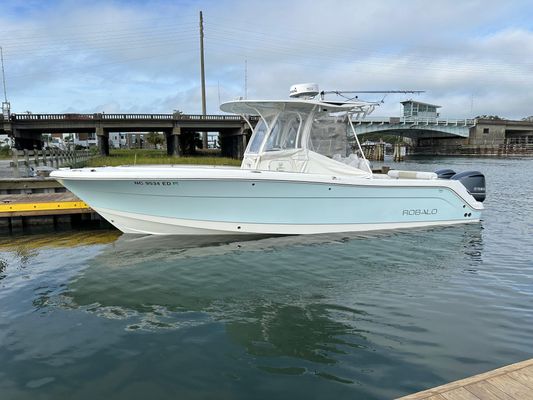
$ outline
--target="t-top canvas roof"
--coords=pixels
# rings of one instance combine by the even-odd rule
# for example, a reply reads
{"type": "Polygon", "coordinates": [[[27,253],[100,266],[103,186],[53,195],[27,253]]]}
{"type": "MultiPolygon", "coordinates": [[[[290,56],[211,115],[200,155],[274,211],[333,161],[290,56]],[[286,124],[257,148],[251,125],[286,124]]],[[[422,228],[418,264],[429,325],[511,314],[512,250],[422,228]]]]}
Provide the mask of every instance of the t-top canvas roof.
{"type": "Polygon", "coordinates": [[[365,112],[371,107],[376,105],[375,103],[363,102],[333,102],[313,100],[304,100],[298,99],[296,100],[239,100],[227,102],[220,105],[221,110],[229,113],[255,115],[259,113],[266,114],[277,113],[283,111],[288,111],[309,112],[317,108],[321,111],[328,112],[339,112],[352,110],[358,112],[365,112]]]}

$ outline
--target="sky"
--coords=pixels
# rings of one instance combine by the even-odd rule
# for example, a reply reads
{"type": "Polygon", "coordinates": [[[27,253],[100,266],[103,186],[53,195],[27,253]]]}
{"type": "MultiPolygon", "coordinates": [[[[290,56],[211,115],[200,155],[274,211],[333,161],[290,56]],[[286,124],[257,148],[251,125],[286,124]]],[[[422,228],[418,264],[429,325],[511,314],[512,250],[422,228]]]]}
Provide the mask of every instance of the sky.
{"type": "Polygon", "coordinates": [[[72,112],[141,113],[201,112],[199,37],[199,10],[204,16],[207,113],[219,113],[219,103],[242,97],[253,99],[285,99],[292,84],[316,81],[322,90],[426,90],[421,95],[362,95],[363,100],[383,101],[374,116],[395,116],[401,113],[400,102],[409,98],[440,105],[442,118],[463,118],[490,114],[517,120],[533,114],[533,1],[443,0],[329,0],[315,1],[293,0],[130,1],[122,0],[1,0],[0,25],[0,44],[3,48],[7,95],[13,112],[54,113],[72,112]]]}

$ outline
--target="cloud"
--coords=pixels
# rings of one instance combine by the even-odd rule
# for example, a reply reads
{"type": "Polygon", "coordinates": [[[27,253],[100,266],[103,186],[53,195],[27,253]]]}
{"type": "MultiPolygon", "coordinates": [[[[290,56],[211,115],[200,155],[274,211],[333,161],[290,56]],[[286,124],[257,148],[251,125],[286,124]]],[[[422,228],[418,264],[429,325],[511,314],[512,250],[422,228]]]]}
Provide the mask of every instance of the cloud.
{"type": "MultiPolygon", "coordinates": [[[[208,112],[218,112],[219,96],[222,102],[244,95],[245,63],[247,59],[248,98],[286,98],[290,84],[309,81],[317,82],[325,89],[426,89],[419,99],[442,105],[442,114],[449,117],[465,117],[480,114],[496,114],[515,119],[532,114],[533,62],[527,55],[533,53],[533,32],[526,16],[531,14],[533,7],[525,1],[505,3],[495,1],[431,2],[419,0],[369,2],[365,3],[337,0],[310,3],[302,0],[287,2],[235,1],[176,2],[172,1],[128,2],[95,0],[91,2],[56,1],[40,3],[39,7],[25,7],[24,2],[10,1],[0,19],[0,41],[5,53],[8,93],[14,111],[69,112],[171,112],[176,109],[192,113],[200,113],[198,11],[204,10],[208,112]]],[[[384,104],[375,114],[398,115],[401,96],[387,96],[384,104]]]]}

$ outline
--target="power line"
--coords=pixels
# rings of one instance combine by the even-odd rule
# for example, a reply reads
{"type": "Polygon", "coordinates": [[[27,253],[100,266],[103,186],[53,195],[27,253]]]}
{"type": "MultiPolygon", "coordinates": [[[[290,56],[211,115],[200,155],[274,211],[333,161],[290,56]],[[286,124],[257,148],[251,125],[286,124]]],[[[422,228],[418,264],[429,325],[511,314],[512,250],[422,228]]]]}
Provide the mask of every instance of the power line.
{"type": "MultiPolygon", "coordinates": [[[[59,73],[69,71],[73,71],[77,70],[84,71],[89,71],[94,72],[96,68],[99,68],[105,66],[113,65],[126,64],[132,62],[142,61],[146,60],[153,59],[153,55],[149,55],[151,56],[146,56],[134,58],[122,58],[121,60],[117,61],[102,63],[98,63],[80,66],[70,67],[58,69],[54,69],[46,70],[47,73],[59,73]]],[[[29,73],[15,75],[11,75],[12,78],[20,78],[32,76],[39,75],[43,73],[43,71],[37,71],[29,73]]],[[[188,51],[192,53],[196,53],[197,49],[195,48],[188,51]]],[[[163,55],[163,53],[160,54],[163,55]]]]}
{"type": "MultiPolygon", "coordinates": [[[[425,56],[415,52],[385,52],[379,51],[375,48],[362,47],[357,43],[357,48],[335,45],[335,43],[339,41],[334,38],[328,38],[328,42],[324,44],[323,35],[321,36],[319,42],[303,38],[291,40],[290,35],[291,30],[289,30],[289,37],[276,35],[270,32],[268,35],[262,32],[257,32],[245,29],[223,27],[223,28],[214,27],[211,30],[216,36],[230,43],[240,42],[241,43],[248,43],[252,46],[262,45],[262,48],[267,47],[280,46],[288,50],[294,51],[294,47],[288,46],[289,43],[301,44],[302,48],[315,51],[322,54],[340,54],[345,56],[352,55],[357,58],[362,55],[371,56],[384,58],[387,57],[409,57],[427,61],[431,61],[435,60],[435,49],[432,47],[430,56],[425,56]]],[[[498,63],[486,58],[480,59],[480,54],[473,55],[469,53],[460,55],[462,62],[468,56],[477,58],[468,62],[471,64],[484,65],[498,65],[498,63]]],[[[530,62],[524,64],[533,66],[530,62]]]]}
{"type": "MultiPolygon", "coordinates": [[[[329,56],[316,52],[304,52],[293,48],[273,47],[270,48],[263,46],[260,53],[254,52],[252,57],[258,58],[263,56],[267,53],[275,55],[285,55],[292,58],[305,59],[317,59],[327,61],[329,66],[334,61],[343,63],[366,64],[376,65],[381,67],[391,65],[391,59],[382,57],[374,57],[369,60],[363,60],[359,58],[352,60],[344,58],[340,55],[333,56],[329,56]]],[[[397,57],[395,61],[399,61],[405,63],[415,64],[416,68],[420,70],[457,71],[469,72],[482,70],[489,71],[499,70],[506,73],[513,73],[513,69],[506,65],[501,64],[471,63],[460,65],[457,64],[457,60],[449,60],[447,64],[442,66],[436,65],[425,60],[418,60],[416,57],[404,56],[400,58],[397,57]]],[[[211,42],[224,44],[225,46],[237,48],[250,51],[257,49],[258,44],[250,45],[239,43],[235,40],[224,40],[217,38],[212,38],[211,42]]],[[[250,52],[246,54],[250,58],[250,52]]],[[[528,74],[530,72],[523,72],[528,74]]]]}
{"type": "MultiPolygon", "coordinates": [[[[148,18],[128,19],[127,23],[131,25],[140,22],[151,22],[162,26],[161,21],[170,20],[169,25],[175,26],[178,22],[180,26],[189,25],[194,26],[197,24],[191,21],[195,18],[195,14],[186,15],[180,14],[183,20],[189,20],[192,22],[179,22],[180,20],[175,15],[161,16],[156,16],[148,18]]],[[[80,28],[87,27],[94,27],[94,22],[82,24],[77,23],[69,25],[68,23],[62,23],[61,28],[67,30],[71,29],[78,32],[80,28]]],[[[12,30],[6,30],[0,31],[0,35],[15,36],[19,32],[26,33],[26,29],[22,30],[10,29],[12,30]]],[[[117,26],[117,20],[107,21],[98,20],[98,25],[110,25],[117,26]]],[[[106,32],[106,30],[98,30],[102,32],[106,32]]],[[[107,30],[107,32],[112,31],[116,31],[114,30],[107,30]]]]}
{"type": "Polygon", "coordinates": [[[118,49],[125,52],[136,49],[155,48],[164,47],[166,49],[180,45],[180,50],[182,44],[191,44],[191,40],[185,39],[177,40],[173,38],[166,38],[156,41],[152,40],[146,41],[131,41],[126,49],[122,43],[110,44],[106,46],[89,46],[85,47],[64,49],[54,48],[43,50],[37,54],[34,52],[20,52],[5,58],[7,59],[16,60],[22,60],[28,57],[32,59],[47,57],[57,55],[68,56],[69,54],[76,55],[94,56],[96,54],[102,54],[108,52],[116,52],[118,49]]]}
{"type": "Polygon", "coordinates": [[[177,38],[187,38],[192,40],[194,32],[191,30],[187,31],[175,32],[175,35],[164,35],[154,34],[142,36],[134,35],[129,35],[121,37],[114,37],[103,39],[92,40],[79,38],[68,41],[58,41],[54,43],[47,42],[44,46],[38,43],[16,45],[4,46],[8,54],[18,54],[26,52],[35,52],[36,50],[59,49],[69,49],[78,46],[83,46],[84,49],[94,47],[105,47],[111,45],[119,45],[126,46],[133,42],[146,41],[156,42],[162,40],[174,40],[177,38]]]}
{"type": "MultiPolygon", "coordinates": [[[[383,67],[384,63],[375,63],[359,60],[350,65],[339,65],[325,64],[319,60],[319,62],[311,60],[303,61],[296,61],[293,59],[277,59],[275,64],[284,65],[291,65],[300,68],[304,66],[308,68],[313,68],[322,73],[327,69],[329,75],[334,71],[343,71],[352,72],[356,71],[358,64],[367,65],[373,67],[383,67]]],[[[233,55],[234,59],[242,56],[242,52],[234,51],[232,52],[227,49],[220,49],[214,48],[209,50],[211,54],[218,54],[225,59],[233,55]]],[[[460,71],[455,71],[439,69],[429,69],[425,71],[418,66],[402,66],[402,70],[412,71],[416,71],[420,74],[422,72],[430,72],[434,71],[441,72],[462,72],[460,71]]],[[[388,76],[392,77],[405,78],[405,73],[398,72],[399,68],[395,68],[385,71],[380,71],[380,76],[388,76]]],[[[521,72],[509,73],[508,71],[504,74],[507,78],[513,76],[521,80],[525,77],[529,77],[529,72],[525,71],[521,72]]],[[[261,65],[264,65],[264,60],[271,60],[271,57],[263,54],[250,56],[248,53],[247,57],[261,62],[261,65]]],[[[445,81],[464,81],[464,77],[447,76],[445,81]]],[[[494,82],[494,76],[488,79],[477,78],[479,82],[494,82]]]]}

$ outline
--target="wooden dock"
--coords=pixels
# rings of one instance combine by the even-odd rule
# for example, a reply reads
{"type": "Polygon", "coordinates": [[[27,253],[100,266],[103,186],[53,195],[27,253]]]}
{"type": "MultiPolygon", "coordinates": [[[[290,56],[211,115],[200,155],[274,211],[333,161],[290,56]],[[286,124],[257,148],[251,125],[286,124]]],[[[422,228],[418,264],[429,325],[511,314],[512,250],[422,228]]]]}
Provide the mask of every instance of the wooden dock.
{"type": "Polygon", "coordinates": [[[438,387],[402,397],[396,400],[518,400],[533,399],[533,359],[531,359],[471,377],[446,384],[438,387]]]}
{"type": "Polygon", "coordinates": [[[28,216],[38,216],[63,214],[84,213],[93,212],[88,205],[69,192],[61,193],[40,193],[24,194],[0,195],[0,218],[28,216]]]}
{"type": "Polygon", "coordinates": [[[58,227],[67,224],[72,227],[103,226],[108,224],[85,203],[64,188],[56,181],[50,178],[28,178],[24,179],[0,179],[0,233],[31,229],[31,227],[37,226],[41,227],[48,226],[58,227]]]}

